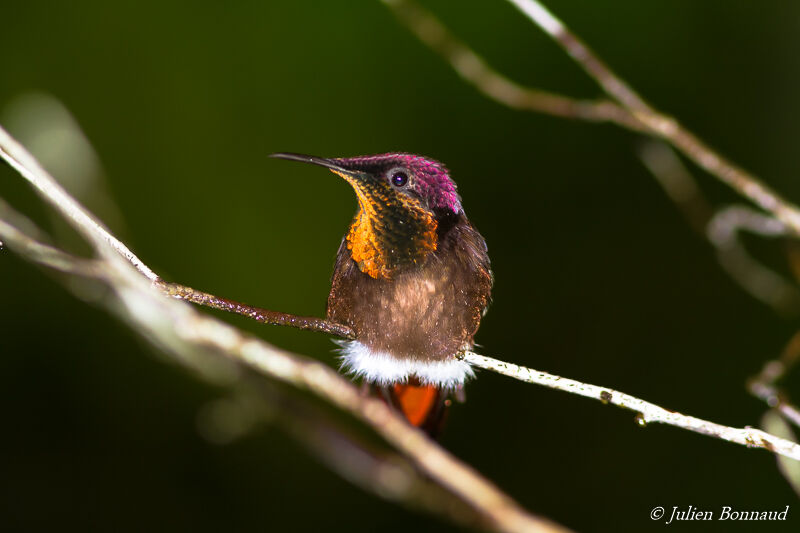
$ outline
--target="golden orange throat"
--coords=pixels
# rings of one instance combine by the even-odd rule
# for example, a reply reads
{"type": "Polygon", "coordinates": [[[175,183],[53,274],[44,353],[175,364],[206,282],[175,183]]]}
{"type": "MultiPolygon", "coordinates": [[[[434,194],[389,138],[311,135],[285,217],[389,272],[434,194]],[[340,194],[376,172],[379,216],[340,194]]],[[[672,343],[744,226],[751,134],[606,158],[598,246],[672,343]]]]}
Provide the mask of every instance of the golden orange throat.
{"type": "Polygon", "coordinates": [[[400,214],[401,219],[384,212],[379,216],[372,205],[362,206],[352,224],[346,238],[348,248],[354,261],[358,264],[360,270],[375,279],[391,279],[398,268],[423,263],[437,247],[437,222],[431,215],[422,210],[413,210],[400,214]]]}
{"type": "Polygon", "coordinates": [[[397,269],[423,263],[437,247],[437,221],[430,212],[423,207],[419,200],[408,195],[396,192],[384,181],[365,181],[334,169],[333,171],[351,184],[358,199],[359,208],[346,237],[347,247],[361,271],[376,279],[391,279],[393,274],[397,269]]]}

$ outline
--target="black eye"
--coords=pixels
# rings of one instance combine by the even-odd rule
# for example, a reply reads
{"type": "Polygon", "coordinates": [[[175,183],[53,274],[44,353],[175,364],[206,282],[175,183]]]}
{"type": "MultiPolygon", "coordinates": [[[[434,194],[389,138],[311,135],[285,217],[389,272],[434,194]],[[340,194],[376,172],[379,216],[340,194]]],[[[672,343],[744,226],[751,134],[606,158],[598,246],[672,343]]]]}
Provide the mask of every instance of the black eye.
{"type": "Polygon", "coordinates": [[[408,182],[408,176],[406,172],[397,170],[399,171],[393,171],[390,176],[390,183],[394,186],[400,188],[404,187],[408,182]]]}

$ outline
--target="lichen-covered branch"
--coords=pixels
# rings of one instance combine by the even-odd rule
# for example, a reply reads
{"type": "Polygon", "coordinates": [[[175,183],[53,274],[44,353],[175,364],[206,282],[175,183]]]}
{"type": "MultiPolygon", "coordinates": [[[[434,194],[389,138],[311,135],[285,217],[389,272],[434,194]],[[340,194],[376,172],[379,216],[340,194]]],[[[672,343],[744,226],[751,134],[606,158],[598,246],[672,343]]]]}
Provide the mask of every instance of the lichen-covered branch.
{"type": "Polygon", "coordinates": [[[800,445],[775,436],[755,428],[735,428],[722,425],[672,411],[646,401],[615,390],[585,383],[494,359],[471,352],[465,352],[463,356],[464,360],[477,367],[496,372],[528,383],[532,383],[594,399],[637,412],[637,421],[641,424],[662,423],[750,447],[762,448],[783,456],[800,461],[800,445]]]}
{"type": "Polygon", "coordinates": [[[213,295],[178,283],[168,282],[159,279],[154,284],[167,295],[172,297],[204,306],[240,315],[265,324],[292,327],[304,330],[324,333],[346,339],[355,339],[355,334],[350,327],[321,318],[302,316],[268,310],[213,295]]]}

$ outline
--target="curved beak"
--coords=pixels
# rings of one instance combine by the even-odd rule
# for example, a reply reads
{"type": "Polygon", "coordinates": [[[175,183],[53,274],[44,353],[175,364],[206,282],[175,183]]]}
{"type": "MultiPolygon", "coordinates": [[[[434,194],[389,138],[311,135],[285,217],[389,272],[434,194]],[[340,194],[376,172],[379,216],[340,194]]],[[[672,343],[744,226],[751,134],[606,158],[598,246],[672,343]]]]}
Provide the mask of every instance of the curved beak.
{"type": "Polygon", "coordinates": [[[295,161],[312,164],[328,168],[337,173],[344,173],[350,175],[354,175],[353,171],[346,169],[336,160],[301,154],[291,153],[274,153],[269,155],[269,157],[295,161]]]}

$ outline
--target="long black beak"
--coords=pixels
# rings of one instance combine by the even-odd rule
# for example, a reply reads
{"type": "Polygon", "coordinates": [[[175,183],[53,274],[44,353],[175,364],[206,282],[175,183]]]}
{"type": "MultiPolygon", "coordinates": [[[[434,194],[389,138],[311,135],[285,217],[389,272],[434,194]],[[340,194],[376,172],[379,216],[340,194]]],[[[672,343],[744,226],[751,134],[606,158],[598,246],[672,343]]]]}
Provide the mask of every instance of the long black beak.
{"type": "Polygon", "coordinates": [[[269,155],[269,157],[295,161],[312,164],[328,168],[335,171],[352,175],[353,172],[341,166],[336,160],[317,157],[308,155],[292,153],[274,153],[269,155]]]}

